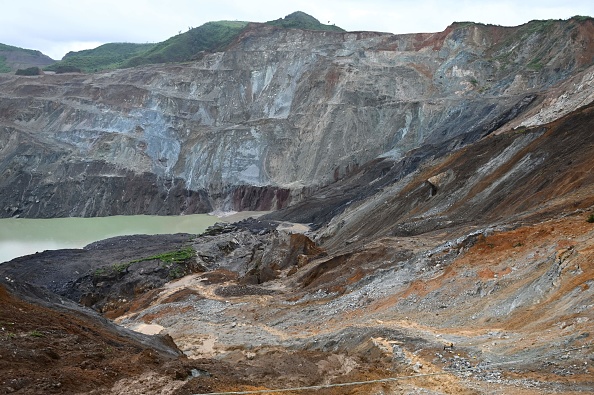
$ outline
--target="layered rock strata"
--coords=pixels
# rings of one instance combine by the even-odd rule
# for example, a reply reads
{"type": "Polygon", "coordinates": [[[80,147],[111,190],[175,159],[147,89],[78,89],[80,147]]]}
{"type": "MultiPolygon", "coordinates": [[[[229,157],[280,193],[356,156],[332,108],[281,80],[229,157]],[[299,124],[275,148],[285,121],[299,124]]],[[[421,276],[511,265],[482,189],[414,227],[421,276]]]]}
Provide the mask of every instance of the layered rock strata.
{"type": "MultiPolygon", "coordinates": [[[[401,161],[413,150],[429,157],[457,149],[528,115],[526,126],[548,115],[540,109],[551,89],[582,73],[581,91],[590,91],[594,28],[592,20],[576,18],[566,21],[536,21],[514,28],[456,23],[440,33],[401,35],[366,32],[320,32],[286,29],[254,24],[223,52],[202,54],[194,63],[152,66],[87,75],[0,76],[0,176],[2,216],[52,217],[127,214],[170,214],[203,212],[212,210],[275,209],[285,207],[379,158],[401,161]]],[[[556,100],[572,109],[577,102],[556,100]]],[[[589,95],[581,94],[582,104],[589,95]]]]}

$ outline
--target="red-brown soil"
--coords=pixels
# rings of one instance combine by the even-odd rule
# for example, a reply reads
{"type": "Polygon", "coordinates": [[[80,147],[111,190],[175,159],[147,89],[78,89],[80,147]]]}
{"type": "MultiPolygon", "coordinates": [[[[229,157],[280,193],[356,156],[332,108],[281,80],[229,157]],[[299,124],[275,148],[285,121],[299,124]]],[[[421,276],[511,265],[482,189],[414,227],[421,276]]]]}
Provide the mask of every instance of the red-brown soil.
{"type": "Polygon", "coordinates": [[[123,333],[119,333],[89,313],[44,307],[38,303],[30,303],[16,295],[0,284],[0,393],[35,394],[69,394],[90,392],[102,388],[106,390],[119,380],[153,372],[173,380],[186,379],[189,369],[184,366],[183,359],[174,354],[175,349],[170,347],[169,355],[155,350],[154,345],[160,342],[156,339],[152,340],[153,344],[143,344],[137,339],[123,333]]]}

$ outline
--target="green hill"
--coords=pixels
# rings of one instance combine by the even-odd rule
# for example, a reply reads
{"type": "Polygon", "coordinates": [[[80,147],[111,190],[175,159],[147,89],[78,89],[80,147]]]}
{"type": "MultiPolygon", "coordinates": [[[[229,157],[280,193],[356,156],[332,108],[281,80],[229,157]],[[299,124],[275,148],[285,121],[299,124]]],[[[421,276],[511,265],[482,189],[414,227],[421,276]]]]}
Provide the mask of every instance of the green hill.
{"type": "MultiPolygon", "coordinates": [[[[219,21],[207,23],[179,34],[159,43],[153,44],[112,43],[103,45],[94,49],[68,53],[61,61],[49,66],[45,70],[55,71],[65,67],[77,69],[87,72],[93,72],[107,69],[132,67],[149,64],[190,61],[195,58],[197,54],[203,51],[210,52],[224,50],[248,26],[249,22],[241,21],[219,21]]],[[[290,28],[310,30],[339,31],[345,31],[337,26],[321,24],[316,18],[299,11],[277,20],[266,22],[266,24],[283,28],[290,28]]]]}
{"type": "Polygon", "coordinates": [[[94,49],[71,52],[67,53],[62,60],[50,66],[45,68],[45,70],[56,71],[61,68],[68,67],[79,69],[85,72],[92,72],[102,70],[119,68],[123,67],[124,63],[133,57],[152,49],[157,44],[113,43],[109,43],[100,46],[94,49]]]}
{"type": "MultiPolygon", "coordinates": [[[[217,22],[209,22],[199,27],[191,29],[156,45],[151,50],[130,59],[125,63],[123,67],[132,67],[144,64],[149,64],[171,62],[180,62],[192,60],[200,51],[215,51],[225,49],[248,26],[249,22],[239,21],[219,21],[217,22]]],[[[284,28],[291,28],[311,30],[345,31],[339,27],[332,25],[324,25],[312,16],[302,12],[295,12],[283,18],[267,22],[267,24],[284,28]]]]}
{"type": "Polygon", "coordinates": [[[55,62],[54,60],[39,51],[35,50],[21,48],[4,44],[0,44],[0,73],[5,73],[32,67],[43,67],[51,64],[55,62]]]}
{"type": "Polygon", "coordinates": [[[266,22],[267,24],[280,27],[287,28],[292,28],[308,30],[337,31],[343,31],[345,30],[334,25],[328,25],[320,23],[317,19],[301,11],[298,11],[288,15],[284,18],[279,19],[272,21],[266,22]]]}
{"type": "Polygon", "coordinates": [[[163,42],[157,44],[151,49],[128,60],[123,67],[132,67],[145,64],[163,63],[170,62],[181,62],[190,60],[198,53],[202,51],[214,51],[223,49],[236,38],[239,34],[248,24],[248,22],[230,21],[220,21],[216,22],[209,22],[199,27],[191,29],[184,33],[179,34],[163,42]]]}

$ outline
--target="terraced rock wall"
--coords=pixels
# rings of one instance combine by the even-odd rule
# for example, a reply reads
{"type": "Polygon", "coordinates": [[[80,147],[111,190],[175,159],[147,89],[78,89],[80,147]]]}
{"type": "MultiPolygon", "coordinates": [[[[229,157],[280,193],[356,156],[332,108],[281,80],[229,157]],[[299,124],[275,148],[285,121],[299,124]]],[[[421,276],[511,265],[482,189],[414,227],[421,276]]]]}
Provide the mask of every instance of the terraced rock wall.
{"type": "MultiPolygon", "coordinates": [[[[592,63],[594,27],[591,20],[574,19],[567,21],[537,21],[515,28],[456,23],[441,33],[402,35],[367,32],[316,32],[255,25],[223,52],[201,55],[197,61],[183,64],[151,66],[87,75],[0,76],[0,189],[1,215],[38,217],[128,214],[170,214],[202,212],[213,210],[276,209],[293,204],[324,186],[348,176],[367,163],[384,157],[399,162],[415,149],[427,158],[450,152],[521,119],[523,114],[547,118],[541,107],[546,100],[562,103],[565,111],[575,107],[575,102],[557,99],[564,91],[549,92],[580,74],[584,91],[591,92],[588,68],[592,63]]],[[[590,93],[582,93],[582,104],[590,93]]]]}

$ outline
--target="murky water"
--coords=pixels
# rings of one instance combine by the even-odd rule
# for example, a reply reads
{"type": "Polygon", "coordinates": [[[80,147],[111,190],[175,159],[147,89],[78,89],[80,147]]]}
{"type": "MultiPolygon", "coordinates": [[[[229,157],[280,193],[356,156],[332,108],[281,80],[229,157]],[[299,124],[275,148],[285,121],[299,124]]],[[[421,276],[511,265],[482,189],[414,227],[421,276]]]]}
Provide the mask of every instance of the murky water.
{"type": "Polygon", "coordinates": [[[120,216],[89,218],[24,219],[18,218],[0,219],[0,262],[5,262],[17,257],[52,249],[75,248],[81,248],[90,243],[115,236],[139,234],[162,234],[185,233],[195,234],[200,233],[216,222],[221,221],[218,217],[204,214],[181,216],[146,216],[142,215],[130,216],[120,216]]]}

